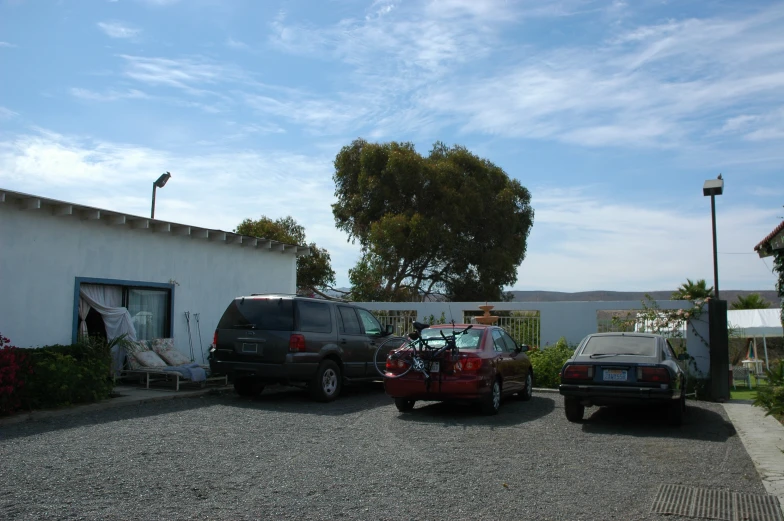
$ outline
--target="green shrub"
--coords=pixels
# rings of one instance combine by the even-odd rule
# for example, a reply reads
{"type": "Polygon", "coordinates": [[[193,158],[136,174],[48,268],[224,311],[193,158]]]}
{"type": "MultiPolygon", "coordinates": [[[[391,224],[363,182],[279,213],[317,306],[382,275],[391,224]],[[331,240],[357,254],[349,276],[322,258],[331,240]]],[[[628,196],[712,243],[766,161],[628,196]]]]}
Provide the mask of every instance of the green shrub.
{"type": "Polygon", "coordinates": [[[109,397],[114,385],[111,376],[111,345],[98,338],[88,338],[71,345],[54,345],[33,349],[25,349],[30,361],[32,372],[27,378],[23,396],[29,409],[50,408],[98,401],[109,397]]]}
{"type": "Polygon", "coordinates": [[[560,372],[564,364],[574,353],[574,347],[569,346],[565,338],[562,336],[554,346],[542,349],[530,351],[528,355],[533,367],[534,375],[534,383],[537,387],[557,389],[560,382],[560,372]]]}
{"type": "Polygon", "coordinates": [[[765,371],[768,379],[768,385],[762,385],[757,387],[757,395],[754,401],[754,405],[765,408],[767,411],[766,415],[771,415],[780,416],[784,415],[784,363],[779,362],[771,367],[771,369],[765,371]]]}

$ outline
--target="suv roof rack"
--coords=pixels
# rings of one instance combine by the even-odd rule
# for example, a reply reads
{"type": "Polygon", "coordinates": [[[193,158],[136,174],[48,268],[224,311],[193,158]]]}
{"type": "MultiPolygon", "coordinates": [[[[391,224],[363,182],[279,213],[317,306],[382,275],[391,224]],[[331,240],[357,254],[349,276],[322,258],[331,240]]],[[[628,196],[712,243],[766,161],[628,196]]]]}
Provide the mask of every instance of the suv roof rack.
{"type": "Polygon", "coordinates": [[[297,296],[297,294],[278,292],[273,292],[271,293],[253,293],[249,296],[264,296],[269,295],[288,296],[297,296]]]}

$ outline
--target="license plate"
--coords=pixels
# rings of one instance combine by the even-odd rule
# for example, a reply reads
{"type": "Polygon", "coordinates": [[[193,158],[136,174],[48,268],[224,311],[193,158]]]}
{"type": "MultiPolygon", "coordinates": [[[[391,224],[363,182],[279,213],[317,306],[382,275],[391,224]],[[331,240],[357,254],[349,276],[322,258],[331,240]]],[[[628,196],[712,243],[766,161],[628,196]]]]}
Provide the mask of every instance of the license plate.
{"type": "Polygon", "coordinates": [[[258,348],[258,344],[252,343],[243,343],[242,350],[243,353],[253,353],[260,354],[261,352],[258,348]]]}
{"type": "Polygon", "coordinates": [[[440,362],[436,361],[435,362],[431,362],[430,368],[430,372],[434,372],[436,373],[440,371],[440,362]]]}
{"type": "Polygon", "coordinates": [[[603,375],[604,381],[627,381],[627,371],[618,369],[605,369],[603,375]]]}

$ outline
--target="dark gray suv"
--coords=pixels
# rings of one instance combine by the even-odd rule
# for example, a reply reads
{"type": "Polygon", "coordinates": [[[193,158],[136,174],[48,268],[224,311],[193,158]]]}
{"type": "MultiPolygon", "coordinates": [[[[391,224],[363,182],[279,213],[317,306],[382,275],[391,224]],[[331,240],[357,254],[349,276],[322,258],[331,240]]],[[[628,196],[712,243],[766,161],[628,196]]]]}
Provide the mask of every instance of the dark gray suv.
{"type": "MultiPolygon", "coordinates": [[[[378,345],[389,337],[391,331],[383,330],[378,320],[367,310],[349,303],[275,294],[238,297],[227,308],[218,324],[210,354],[210,367],[214,373],[226,374],[233,379],[235,390],[242,396],[254,396],[260,394],[268,383],[307,384],[313,398],[320,401],[331,401],[338,396],[345,381],[365,381],[381,379],[375,367],[374,356],[378,345]]],[[[399,342],[388,342],[389,350],[399,346],[403,340],[399,342]]]]}

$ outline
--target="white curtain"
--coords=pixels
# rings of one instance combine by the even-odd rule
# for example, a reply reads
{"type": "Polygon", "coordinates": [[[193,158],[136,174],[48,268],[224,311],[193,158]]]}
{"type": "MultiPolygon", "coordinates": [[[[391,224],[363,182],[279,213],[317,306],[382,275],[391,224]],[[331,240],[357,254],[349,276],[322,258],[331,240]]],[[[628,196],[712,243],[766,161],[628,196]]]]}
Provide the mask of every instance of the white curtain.
{"type": "MultiPolygon", "coordinates": [[[[79,313],[81,317],[83,309],[85,319],[91,307],[101,314],[105,327],[108,340],[112,340],[125,333],[125,340],[136,341],[137,337],[132,318],[128,310],[122,306],[122,288],[118,286],[111,286],[82,283],[80,287],[80,296],[79,313]]],[[[115,345],[112,350],[113,363],[115,374],[122,368],[124,351],[115,345]]],[[[83,329],[86,333],[86,324],[83,329]]]]}
{"type": "Polygon", "coordinates": [[[168,292],[164,290],[142,289],[129,289],[128,309],[132,316],[138,339],[143,340],[148,340],[156,338],[163,338],[169,335],[165,334],[166,319],[168,314],[168,292]]]}
{"type": "Polygon", "coordinates": [[[79,308],[78,313],[81,320],[80,327],[79,335],[85,338],[88,334],[88,330],[87,326],[86,321],[87,316],[91,308],[89,304],[82,298],[80,298],[79,303],[79,308]]]}

